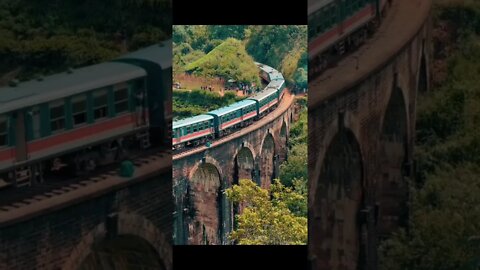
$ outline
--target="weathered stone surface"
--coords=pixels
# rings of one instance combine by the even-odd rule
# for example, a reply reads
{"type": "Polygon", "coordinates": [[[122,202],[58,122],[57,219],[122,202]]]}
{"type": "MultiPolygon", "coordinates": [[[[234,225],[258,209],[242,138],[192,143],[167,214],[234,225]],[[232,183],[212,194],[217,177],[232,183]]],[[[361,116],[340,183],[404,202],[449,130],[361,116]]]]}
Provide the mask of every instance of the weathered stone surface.
{"type": "Polygon", "coordinates": [[[278,177],[278,166],[286,155],[287,148],[286,144],[290,124],[294,108],[290,107],[267,124],[243,135],[201,152],[185,156],[179,159],[174,159],[173,167],[174,194],[176,203],[175,228],[175,244],[227,244],[226,237],[232,228],[234,212],[232,206],[226,198],[223,191],[242,178],[253,179],[264,187],[268,187],[273,177],[278,177]]]}
{"type": "Polygon", "coordinates": [[[431,1],[406,0],[395,1],[377,34],[349,58],[345,59],[321,78],[311,83],[309,105],[309,253],[312,269],[335,270],[377,269],[376,251],[379,240],[400,226],[405,219],[408,186],[407,179],[412,173],[412,159],[415,131],[416,92],[428,89],[428,68],[430,36],[429,13],[431,1]],[[361,67],[355,70],[354,57],[361,67]]]}

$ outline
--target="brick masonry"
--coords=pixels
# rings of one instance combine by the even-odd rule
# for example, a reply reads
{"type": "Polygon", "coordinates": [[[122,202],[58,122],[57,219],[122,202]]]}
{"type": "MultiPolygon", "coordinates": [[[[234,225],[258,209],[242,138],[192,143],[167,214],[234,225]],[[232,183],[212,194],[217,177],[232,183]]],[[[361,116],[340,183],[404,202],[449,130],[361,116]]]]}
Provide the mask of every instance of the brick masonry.
{"type": "Polygon", "coordinates": [[[286,155],[286,143],[290,124],[294,109],[293,106],[267,124],[242,136],[199,153],[192,154],[180,159],[174,160],[173,165],[174,196],[176,205],[174,225],[175,244],[228,244],[227,237],[232,228],[233,220],[233,210],[223,193],[225,189],[230,187],[240,179],[245,177],[254,180],[264,186],[269,186],[272,177],[278,176],[278,167],[286,155]]]}
{"type": "Polygon", "coordinates": [[[79,203],[49,212],[19,223],[0,228],[0,269],[22,270],[39,269],[76,269],[87,257],[91,252],[93,246],[119,235],[129,235],[143,240],[154,250],[165,269],[172,269],[172,261],[171,246],[173,201],[172,196],[171,173],[168,172],[107,193],[99,197],[87,198],[79,203]]]}
{"type": "MultiPolygon", "coordinates": [[[[417,29],[408,36],[408,41],[381,67],[367,71],[352,85],[326,97],[309,108],[309,257],[313,269],[353,270],[358,269],[377,269],[377,259],[376,252],[379,241],[395,229],[403,225],[407,212],[406,203],[408,199],[408,178],[412,176],[413,151],[415,131],[417,89],[429,87],[419,83],[429,80],[420,76],[428,76],[428,65],[421,65],[429,62],[430,30],[429,18],[418,18],[420,23],[417,29]]],[[[426,10],[427,1],[418,9],[419,1],[410,0],[405,2],[396,0],[395,5],[417,5],[417,10],[426,10]]],[[[376,51],[371,50],[363,56],[365,58],[376,51]]],[[[316,91],[328,91],[319,85],[316,91]]]]}

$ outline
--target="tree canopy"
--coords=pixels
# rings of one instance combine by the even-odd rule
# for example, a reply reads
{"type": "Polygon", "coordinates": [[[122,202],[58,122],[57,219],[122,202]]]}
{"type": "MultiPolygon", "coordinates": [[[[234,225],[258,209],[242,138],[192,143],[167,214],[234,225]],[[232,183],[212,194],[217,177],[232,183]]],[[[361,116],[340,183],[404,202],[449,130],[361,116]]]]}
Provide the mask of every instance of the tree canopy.
{"type": "Polygon", "coordinates": [[[251,26],[241,25],[237,26],[227,25],[218,25],[214,26],[210,25],[194,26],[174,26],[173,35],[173,40],[176,47],[188,48],[189,49],[174,50],[174,72],[185,72],[184,67],[201,57],[193,57],[193,59],[186,59],[190,55],[199,56],[203,54],[207,54],[227,39],[232,38],[238,40],[245,46],[247,54],[251,55],[255,61],[269,65],[277,69],[282,72],[289,83],[294,83],[299,87],[306,88],[307,78],[307,26],[251,26]]]}
{"type": "Polygon", "coordinates": [[[464,269],[475,270],[480,266],[480,167],[480,87],[478,83],[480,72],[480,38],[478,34],[480,18],[480,3],[476,1],[448,1],[436,1],[435,11],[436,33],[451,29],[435,36],[435,63],[446,63],[446,76],[434,86],[430,92],[419,94],[418,102],[417,129],[415,157],[417,165],[417,173],[415,181],[411,186],[411,209],[408,230],[400,230],[382,244],[380,252],[381,269],[408,269],[431,270],[464,269]],[[449,25],[446,28],[438,25],[449,25]]]}
{"type": "Polygon", "coordinates": [[[233,38],[228,38],[227,40],[212,50],[206,55],[189,64],[185,68],[186,71],[198,76],[207,77],[220,77],[226,80],[231,79],[241,82],[253,82],[260,86],[260,80],[258,74],[258,69],[253,60],[246,52],[244,46],[240,41],[233,38]]]}
{"type": "Polygon", "coordinates": [[[304,245],[307,241],[307,218],[302,215],[306,214],[306,194],[297,193],[291,188],[285,187],[276,179],[269,190],[263,189],[251,180],[245,179],[240,179],[238,184],[226,190],[228,198],[237,204],[241,202],[242,204],[248,206],[243,209],[242,214],[237,216],[238,228],[230,234],[230,239],[235,241],[241,245],[304,245]],[[305,206],[304,208],[298,206],[305,206]]]}
{"type": "Polygon", "coordinates": [[[18,78],[23,79],[30,79],[39,73],[44,75],[63,71],[69,67],[78,67],[92,64],[112,59],[124,52],[123,41],[126,40],[126,49],[130,51],[167,39],[171,34],[171,1],[163,0],[119,0],[97,1],[90,0],[82,1],[75,0],[55,1],[40,0],[36,1],[18,0],[0,0],[0,76],[13,70],[18,70],[18,78]]]}

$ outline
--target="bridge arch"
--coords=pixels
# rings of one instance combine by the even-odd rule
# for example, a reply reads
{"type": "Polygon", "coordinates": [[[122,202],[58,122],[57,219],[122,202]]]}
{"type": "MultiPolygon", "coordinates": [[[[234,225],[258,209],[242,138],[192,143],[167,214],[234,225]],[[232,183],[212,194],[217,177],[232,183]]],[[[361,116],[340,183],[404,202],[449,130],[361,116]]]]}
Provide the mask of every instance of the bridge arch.
{"type": "Polygon", "coordinates": [[[195,210],[194,218],[189,225],[189,243],[194,244],[221,244],[222,210],[222,177],[221,168],[215,160],[207,157],[205,161],[201,161],[192,169],[190,176],[190,194],[192,203],[195,210]]]}
{"type": "Polygon", "coordinates": [[[99,224],[92,230],[82,237],[82,240],[73,248],[69,257],[61,269],[131,269],[132,264],[143,269],[151,269],[172,270],[172,249],[167,237],[150,221],[142,216],[134,213],[119,212],[109,225],[104,222],[99,224]],[[107,226],[112,227],[108,230],[112,232],[107,232],[107,226]]]}
{"type": "Polygon", "coordinates": [[[420,56],[418,77],[417,90],[419,93],[423,93],[427,91],[429,87],[428,71],[427,69],[428,65],[427,64],[427,60],[425,52],[425,41],[423,41],[422,46],[421,54],[420,56]]]}
{"type": "Polygon", "coordinates": [[[282,125],[279,133],[281,139],[282,138],[286,138],[288,133],[288,129],[286,121],[284,121],[286,120],[282,121],[282,125]]]}
{"type": "Polygon", "coordinates": [[[234,161],[233,184],[238,184],[240,179],[249,179],[254,180],[254,175],[255,158],[256,158],[254,149],[248,142],[245,142],[235,151],[233,163],[234,161]]]}
{"type": "Polygon", "coordinates": [[[315,179],[316,185],[312,195],[314,207],[310,207],[309,220],[309,239],[315,260],[326,269],[357,269],[361,255],[361,234],[367,229],[364,221],[360,222],[360,211],[364,205],[364,178],[363,159],[359,142],[353,131],[343,126],[340,119],[338,131],[329,142],[322,160],[319,173],[315,179]]]}
{"type": "Polygon", "coordinates": [[[408,162],[409,150],[408,144],[409,128],[407,105],[405,96],[396,78],[394,78],[389,101],[385,111],[381,128],[381,169],[381,176],[376,187],[378,211],[379,223],[378,221],[379,237],[385,237],[399,226],[403,224],[406,219],[406,206],[408,186],[404,178],[408,172],[406,171],[408,162]]]}
{"type": "Polygon", "coordinates": [[[265,135],[262,140],[260,148],[260,153],[258,163],[260,174],[259,181],[261,188],[269,188],[271,183],[275,176],[275,162],[277,151],[276,147],[277,147],[274,134],[269,130],[265,135]]]}

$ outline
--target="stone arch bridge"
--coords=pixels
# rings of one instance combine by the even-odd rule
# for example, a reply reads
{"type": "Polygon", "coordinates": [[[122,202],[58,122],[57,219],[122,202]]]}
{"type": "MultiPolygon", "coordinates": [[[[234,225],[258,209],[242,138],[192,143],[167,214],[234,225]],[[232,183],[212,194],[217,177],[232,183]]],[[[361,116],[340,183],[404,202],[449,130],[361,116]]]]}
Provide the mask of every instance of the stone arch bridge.
{"type": "Polygon", "coordinates": [[[0,192],[0,265],[0,269],[21,270],[31,269],[50,270],[76,269],[80,270],[97,269],[131,269],[172,270],[172,214],[173,209],[171,172],[171,154],[165,151],[140,160],[135,160],[136,166],[135,174],[129,178],[120,177],[116,170],[84,180],[62,185],[51,183],[40,184],[27,189],[15,189],[0,192]],[[14,193],[26,193],[22,198],[5,204],[6,198],[14,193]]]}
{"type": "Polygon", "coordinates": [[[208,148],[203,146],[173,156],[173,164],[174,198],[176,205],[174,216],[174,244],[228,244],[227,237],[233,226],[233,219],[236,211],[228,201],[223,191],[237,183],[239,179],[251,179],[263,187],[268,187],[273,179],[277,177],[280,163],[286,158],[289,132],[290,125],[294,116],[294,97],[290,94],[286,94],[280,105],[266,116],[253,124],[215,142],[208,148]]]}
{"type": "Polygon", "coordinates": [[[379,242],[397,228],[407,223],[408,180],[413,176],[413,153],[415,130],[417,93],[429,89],[430,33],[431,0],[393,0],[380,27],[373,37],[352,54],[339,62],[337,66],[327,71],[310,83],[309,88],[309,258],[313,270],[340,270],[377,269],[377,250],[379,242]]]}

